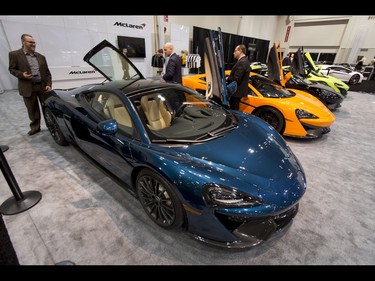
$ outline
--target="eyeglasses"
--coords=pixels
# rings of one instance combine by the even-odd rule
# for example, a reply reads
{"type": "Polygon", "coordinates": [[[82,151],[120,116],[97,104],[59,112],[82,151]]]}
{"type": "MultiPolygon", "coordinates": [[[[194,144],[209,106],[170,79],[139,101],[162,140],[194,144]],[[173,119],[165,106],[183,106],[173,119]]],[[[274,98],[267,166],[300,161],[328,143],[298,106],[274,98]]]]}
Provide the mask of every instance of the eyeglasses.
{"type": "Polygon", "coordinates": [[[36,42],[34,41],[24,41],[27,43],[32,44],[36,44],[36,42]]]}

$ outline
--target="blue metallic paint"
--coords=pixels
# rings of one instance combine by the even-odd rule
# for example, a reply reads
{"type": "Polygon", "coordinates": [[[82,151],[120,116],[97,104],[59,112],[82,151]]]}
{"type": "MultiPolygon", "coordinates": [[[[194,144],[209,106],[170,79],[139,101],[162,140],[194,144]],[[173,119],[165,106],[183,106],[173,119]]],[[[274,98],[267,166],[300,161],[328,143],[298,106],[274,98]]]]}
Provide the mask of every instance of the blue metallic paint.
{"type": "MultiPolygon", "coordinates": [[[[68,141],[76,144],[96,161],[130,187],[134,195],[136,174],[143,168],[148,168],[158,173],[172,185],[185,211],[187,229],[196,239],[219,246],[239,248],[253,246],[262,242],[279,229],[284,227],[283,222],[277,222],[285,216],[285,226],[289,223],[298,211],[298,203],[306,190],[306,179],[302,166],[282,137],[269,125],[257,117],[236,111],[226,114],[234,114],[238,120],[238,127],[212,140],[193,143],[152,143],[143,123],[134,106],[118,87],[103,85],[89,85],[69,90],[55,90],[47,98],[43,108],[49,108],[53,113],[62,132],[68,141]],[[103,124],[106,130],[114,130],[117,125],[112,120],[99,123],[100,119],[94,116],[80,98],[80,94],[95,89],[105,88],[119,96],[130,112],[138,138],[129,138],[119,131],[106,135],[99,129],[103,124]],[[205,200],[205,186],[213,184],[231,188],[243,193],[264,200],[263,204],[253,207],[211,207],[205,200]]],[[[139,86],[139,91],[145,89],[139,86]]]]}

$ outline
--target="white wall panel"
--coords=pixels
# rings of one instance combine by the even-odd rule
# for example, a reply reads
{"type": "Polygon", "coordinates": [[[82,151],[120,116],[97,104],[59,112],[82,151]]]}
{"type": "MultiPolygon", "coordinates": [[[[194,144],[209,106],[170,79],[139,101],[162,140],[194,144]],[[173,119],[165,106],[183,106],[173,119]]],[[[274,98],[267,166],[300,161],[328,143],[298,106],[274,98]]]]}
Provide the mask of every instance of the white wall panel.
{"type": "Polygon", "coordinates": [[[86,18],[86,22],[88,30],[98,32],[102,32],[107,33],[107,29],[106,18],[102,16],[87,16],[86,18]]]}
{"type": "Polygon", "coordinates": [[[368,28],[363,42],[361,46],[361,48],[366,48],[370,49],[371,48],[375,48],[375,20],[367,20],[367,25],[366,25],[368,28]]]}
{"type": "Polygon", "coordinates": [[[293,33],[290,44],[292,46],[334,46],[338,47],[339,46],[345,30],[346,26],[345,24],[338,24],[336,25],[323,25],[301,26],[294,26],[293,33]]]}
{"type": "Polygon", "coordinates": [[[42,25],[55,26],[59,27],[63,27],[64,25],[64,23],[63,16],[36,16],[37,24],[42,25]]]}
{"type": "Polygon", "coordinates": [[[31,24],[37,24],[37,18],[34,16],[4,16],[3,19],[7,21],[11,21],[20,23],[31,24]]]}
{"type": "Polygon", "coordinates": [[[272,45],[275,39],[275,35],[277,27],[278,16],[242,16],[242,20],[238,29],[238,34],[240,35],[266,40],[270,40],[270,44],[272,45]]]}
{"type": "Polygon", "coordinates": [[[0,93],[7,89],[14,89],[17,82],[17,79],[9,73],[8,69],[9,65],[9,58],[8,53],[10,49],[3,26],[2,25],[2,20],[0,20],[0,54],[5,54],[0,56],[0,93]]]}
{"type": "Polygon", "coordinates": [[[45,55],[49,66],[73,66],[72,61],[71,54],[72,50],[70,50],[69,43],[69,37],[66,32],[64,27],[52,26],[42,25],[38,25],[38,33],[40,38],[44,38],[42,40],[38,40],[34,37],[37,43],[35,50],[45,55]]]}
{"type": "Polygon", "coordinates": [[[171,41],[174,46],[174,50],[177,55],[180,55],[182,50],[189,50],[189,30],[190,30],[188,26],[180,25],[176,24],[172,24],[171,27],[171,41]]]}
{"type": "Polygon", "coordinates": [[[87,24],[86,17],[84,16],[64,16],[63,18],[64,26],[68,28],[87,28],[87,24]]]}

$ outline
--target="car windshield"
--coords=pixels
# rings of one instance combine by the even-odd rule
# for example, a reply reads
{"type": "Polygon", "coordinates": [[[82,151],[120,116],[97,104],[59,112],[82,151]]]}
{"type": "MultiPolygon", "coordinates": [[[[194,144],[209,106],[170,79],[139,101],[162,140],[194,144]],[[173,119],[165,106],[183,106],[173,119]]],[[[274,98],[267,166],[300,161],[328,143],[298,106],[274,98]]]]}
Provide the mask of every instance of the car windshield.
{"type": "Polygon", "coordinates": [[[181,87],[172,87],[168,88],[158,89],[144,94],[139,94],[131,97],[131,101],[136,108],[141,119],[144,123],[150,139],[152,142],[167,143],[178,143],[195,142],[208,140],[222,136],[237,126],[237,120],[233,114],[228,110],[212,101],[207,99],[202,95],[194,91],[190,91],[181,87]]]}
{"type": "Polygon", "coordinates": [[[286,98],[290,97],[295,96],[295,93],[291,92],[284,88],[280,85],[265,77],[260,75],[254,75],[250,77],[249,82],[251,84],[262,94],[262,96],[269,98],[286,98]]]}

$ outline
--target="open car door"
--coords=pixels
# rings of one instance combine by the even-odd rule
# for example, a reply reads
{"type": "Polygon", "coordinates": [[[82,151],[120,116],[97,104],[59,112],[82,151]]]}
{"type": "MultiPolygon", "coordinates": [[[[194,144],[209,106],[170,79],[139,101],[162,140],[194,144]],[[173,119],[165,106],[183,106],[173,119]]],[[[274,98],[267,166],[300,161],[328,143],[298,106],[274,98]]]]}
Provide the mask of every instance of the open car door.
{"type": "Polygon", "coordinates": [[[110,81],[123,80],[133,80],[144,79],[144,77],[140,71],[136,67],[121,51],[109,42],[106,40],[104,40],[93,48],[84,56],[83,60],[89,64],[101,73],[106,79],[110,81]]]}
{"type": "Polygon", "coordinates": [[[221,31],[220,26],[217,32],[210,30],[210,36],[205,38],[204,59],[204,64],[206,75],[206,98],[210,98],[222,104],[227,106],[229,98],[227,93],[225,71],[225,66],[223,52],[223,48],[221,31]]]}
{"type": "Polygon", "coordinates": [[[299,48],[295,53],[293,58],[291,70],[293,75],[297,75],[302,77],[304,78],[306,77],[304,64],[305,64],[301,49],[299,48]]]}
{"type": "Polygon", "coordinates": [[[281,85],[282,85],[283,77],[283,72],[281,66],[281,62],[278,56],[276,44],[274,43],[269,52],[267,65],[268,69],[268,78],[276,82],[281,85]]]}
{"type": "Polygon", "coordinates": [[[309,68],[314,71],[318,73],[320,72],[320,71],[319,67],[316,66],[309,52],[305,52],[304,55],[305,60],[306,58],[306,62],[309,68]]]}

